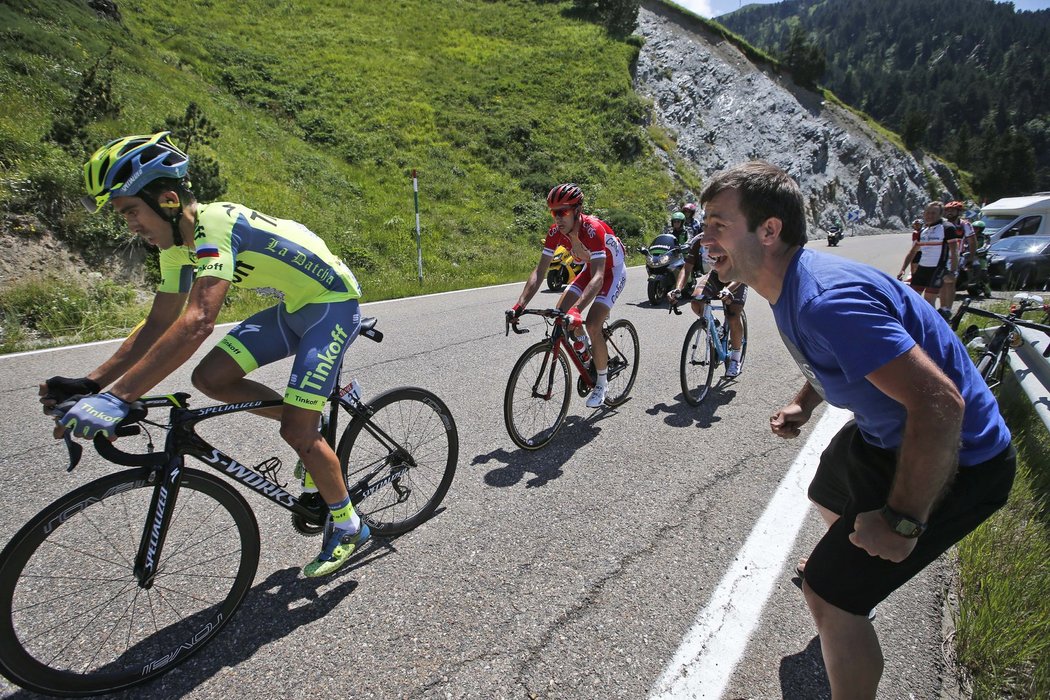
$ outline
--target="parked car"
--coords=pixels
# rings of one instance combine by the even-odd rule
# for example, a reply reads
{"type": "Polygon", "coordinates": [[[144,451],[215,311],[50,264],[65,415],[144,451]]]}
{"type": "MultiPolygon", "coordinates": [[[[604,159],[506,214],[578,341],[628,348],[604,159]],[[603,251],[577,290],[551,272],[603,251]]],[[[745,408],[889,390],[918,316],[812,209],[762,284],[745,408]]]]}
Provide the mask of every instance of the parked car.
{"type": "Polygon", "coordinates": [[[989,272],[993,287],[1019,290],[1034,287],[1038,289],[1045,289],[1050,286],[1050,236],[1015,236],[994,242],[989,250],[989,272]]]}

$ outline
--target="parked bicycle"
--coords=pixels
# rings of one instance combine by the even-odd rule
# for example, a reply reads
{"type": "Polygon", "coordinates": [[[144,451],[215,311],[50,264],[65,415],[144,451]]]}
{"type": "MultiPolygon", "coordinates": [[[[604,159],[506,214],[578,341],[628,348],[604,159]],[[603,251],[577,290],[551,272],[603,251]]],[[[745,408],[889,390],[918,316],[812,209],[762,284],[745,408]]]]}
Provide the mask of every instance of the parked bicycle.
{"type": "MultiPolygon", "coordinates": [[[[1050,325],[1026,321],[1021,318],[1024,313],[1044,311],[1043,299],[1037,295],[1021,293],[1015,296],[1008,314],[1003,315],[984,309],[972,306],[969,298],[965,299],[951,320],[951,327],[957,331],[964,315],[969,314],[991,319],[1001,324],[994,330],[975,362],[979,372],[990,388],[994,389],[1001,383],[1010,349],[1020,347],[1024,341],[1018,329],[1022,327],[1045,332],[1050,339],[1050,325]]],[[[975,325],[969,325],[960,335],[964,342],[968,343],[979,335],[980,329],[975,325]]],[[[1044,357],[1050,357],[1050,342],[1042,353],[1044,357]]]]}
{"type": "MultiPolygon", "coordinates": [[[[704,314],[692,323],[688,330],[682,347],[680,365],[680,379],[684,398],[689,405],[697,406],[706,398],[712,385],[716,366],[723,365],[727,370],[731,351],[729,335],[730,333],[728,319],[722,320],[715,317],[712,308],[714,299],[705,299],[704,314]]],[[[741,308],[740,313],[743,327],[741,351],[739,362],[742,371],[746,355],[748,338],[746,312],[741,308]]],[[[668,311],[678,315],[682,313],[677,303],[672,303],[668,311]]],[[[721,308],[725,316],[724,304],[721,308]]]]}
{"type": "MultiPolygon", "coordinates": [[[[579,396],[586,397],[593,388],[597,377],[592,363],[584,360],[574,349],[566,332],[568,315],[557,309],[536,310],[526,309],[520,315],[532,314],[545,318],[546,337],[525,350],[512,369],[505,392],[504,415],[507,430],[513,442],[523,449],[535,450],[549,443],[564,423],[571,395],[569,360],[579,372],[576,389],[579,396]]],[[[609,350],[607,405],[615,407],[627,401],[638,371],[639,343],[637,331],[626,318],[605,324],[602,331],[609,350]]],[[[518,317],[507,316],[506,333],[525,334],[530,330],[518,328],[518,317]]]]}
{"type": "MultiPolygon", "coordinates": [[[[280,461],[275,458],[250,468],[202,439],[195,430],[198,423],[218,416],[281,405],[281,401],[254,401],[189,409],[187,393],[142,398],[115,432],[123,437],[145,431],[149,444],[145,454],[126,453],[104,438],[96,437],[93,447],[110,463],[134,467],[93,481],[56,500],[17,532],[0,555],[0,672],[14,683],[40,693],[70,696],[92,695],[126,689],[170,671],[211,641],[237,610],[253,582],[260,557],[260,532],[251,506],[233,485],[207,472],[185,466],[185,457],[192,457],[291,513],[294,528],[306,535],[321,532],[328,512],[322,499],[292,496],[278,480],[280,461]],[[166,431],[163,450],[154,451],[150,427],[166,431]],[[149,411],[170,408],[168,423],[149,421],[149,411]]],[[[447,406],[431,391],[410,387],[395,388],[362,402],[339,380],[326,406],[324,436],[336,451],[354,507],[376,536],[390,537],[410,531],[432,516],[451,485],[458,458],[458,431],[447,406]],[[348,414],[351,420],[336,442],[340,409],[348,414]]],[[[71,470],[81,458],[80,444],[68,439],[71,470]]],[[[382,337],[371,318],[361,334],[379,341],[382,337]]]]}

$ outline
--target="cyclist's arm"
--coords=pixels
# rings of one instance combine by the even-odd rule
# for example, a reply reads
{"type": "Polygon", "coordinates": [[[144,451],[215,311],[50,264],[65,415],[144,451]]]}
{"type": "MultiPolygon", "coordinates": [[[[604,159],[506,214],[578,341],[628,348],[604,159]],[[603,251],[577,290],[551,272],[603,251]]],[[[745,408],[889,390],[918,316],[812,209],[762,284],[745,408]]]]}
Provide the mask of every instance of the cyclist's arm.
{"type": "Polygon", "coordinates": [[[554,255],[545,252],[542,255],[536,267],[526,282],[517,302],[518,308],[525,308],[538,290],[542,281],[545,277],[554,255]]]}
{"type": "Polygon", "coordinates": [[[187,294],[157,292],[148,315],[142,324],[128,337],[111,357],[86,376],[104,388],[121,376],[126,370],[143,358],[148,351],[179,316],[186,302],[187,294]]]}
{"type": "Polygon", "coordinates": [[[694,266],[693,262],[687,262],[679,269],[676,281],[676,288],[680,293],[684,288],[686,281],[692,273],[694,266]]]}
{"type": "Polygon", "coordinates": [[[153,345],[142,359],[134,364],[113,386],[110,393],[123,400],[134,401],[150,390],[189,359],[214,330],[214,325],[230,285],[230,281],[212,277],[200,277],[193,283],[185,310],[153,345]]]}
{"type": "Polygon", "coordinates": [[[900,279],[908,268],[912,260],[919,249],[918,243],[914,243],[905,258],[900,271],[897,277],[900,279]]]}

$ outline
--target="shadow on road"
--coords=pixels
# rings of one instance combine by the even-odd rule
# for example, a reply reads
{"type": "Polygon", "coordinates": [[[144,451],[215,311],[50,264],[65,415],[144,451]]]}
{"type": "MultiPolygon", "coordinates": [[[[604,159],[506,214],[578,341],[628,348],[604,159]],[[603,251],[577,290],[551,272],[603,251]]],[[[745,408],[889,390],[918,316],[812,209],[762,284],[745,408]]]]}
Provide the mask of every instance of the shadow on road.
{"type": "Polygon", "coordinates": [[[478,455],[471,462],[472,466],[496,462],[503,463],[485,474],[484,480],[487,485],[497,487],[508,487],[516,485],[527,474],[535,474],[525,485],[529,488],[541,487],[562,475],[565,463],[582,447],[597,437],[601,430],[595,423],[616,414],[615,409],[605,408],[597,411],[586,419],[578,416],[570,416],[549,445],[534,451],[520,449],[510,450],[499,448],[486,454],[478,455]]]}
{"type": "Polygon", "coordinates": [[[781,658],[779,673],[783,700],[830,700],[831,692],[823,662],[819,637],[815,636],[802,652],[781,658]]]}
{"type": "MultiPolygon", "coordinates": [[[[185,696],[214,676],[252,657],[267,645],[326,615],[357,588],[357,580],[347,580],[332,587],[333,579],[390,553],[389,546],[377,542],[365,550],[360,560],[334,576],[311,579],[302,578],[298,566],[276,571],[249,591],[242,605],[225,628],[210,642],[183,664],[147,684],[118,693],[96,696],[131,700],[148,696],[169,698],[185,696]]],[[[21,689],[8,697],[22,700],[45,697],[21,689]]]]}
{"type": "Polygon", "coordinates": [[[687,404],[680,392],[675,398],[677,403],[659,403],[646,410],[647,414],[655,416],[665,413],[664,422],[671,427],[687,427],[708,428],[722,419],[716,415],[718,409],[729,404],[735,397],[737,393],[732,387],[733,380],[721,379],[711,390],[699,406],[694,407],[687,404]]]}

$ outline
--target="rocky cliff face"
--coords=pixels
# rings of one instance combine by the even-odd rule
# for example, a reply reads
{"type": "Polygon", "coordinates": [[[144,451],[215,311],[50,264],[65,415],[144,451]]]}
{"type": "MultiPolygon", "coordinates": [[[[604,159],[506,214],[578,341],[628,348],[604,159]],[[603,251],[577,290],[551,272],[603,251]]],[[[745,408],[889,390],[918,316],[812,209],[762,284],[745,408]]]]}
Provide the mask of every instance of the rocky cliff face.
{"type": "MultiPolygon", "coordinates": [[[[703,177],[750,159],[763,159],[785,169],[802,185],[811,224],[819,230],[837,218],[845,223],[849,210],[860,209],[864,214],[856,229],[908,229],[906,222],[919,215],[932,190],[941,198],[957,198],[959,187],[951,171],[928,156],[920,161],[880,137],[874,130],[850,112],[824,100],[820,94],[797,87],[788,76],[752,64],[735,46],[709,31],[693,17],[661,4],[647,2],[640,11],[638,33],[645,38],[635,72],[635,90],[653,100],[657,120],[677,138],[677,154],[695,166],[703,177]]],[[[816,229],[810,237],[824,235],[816,229]]]]}

